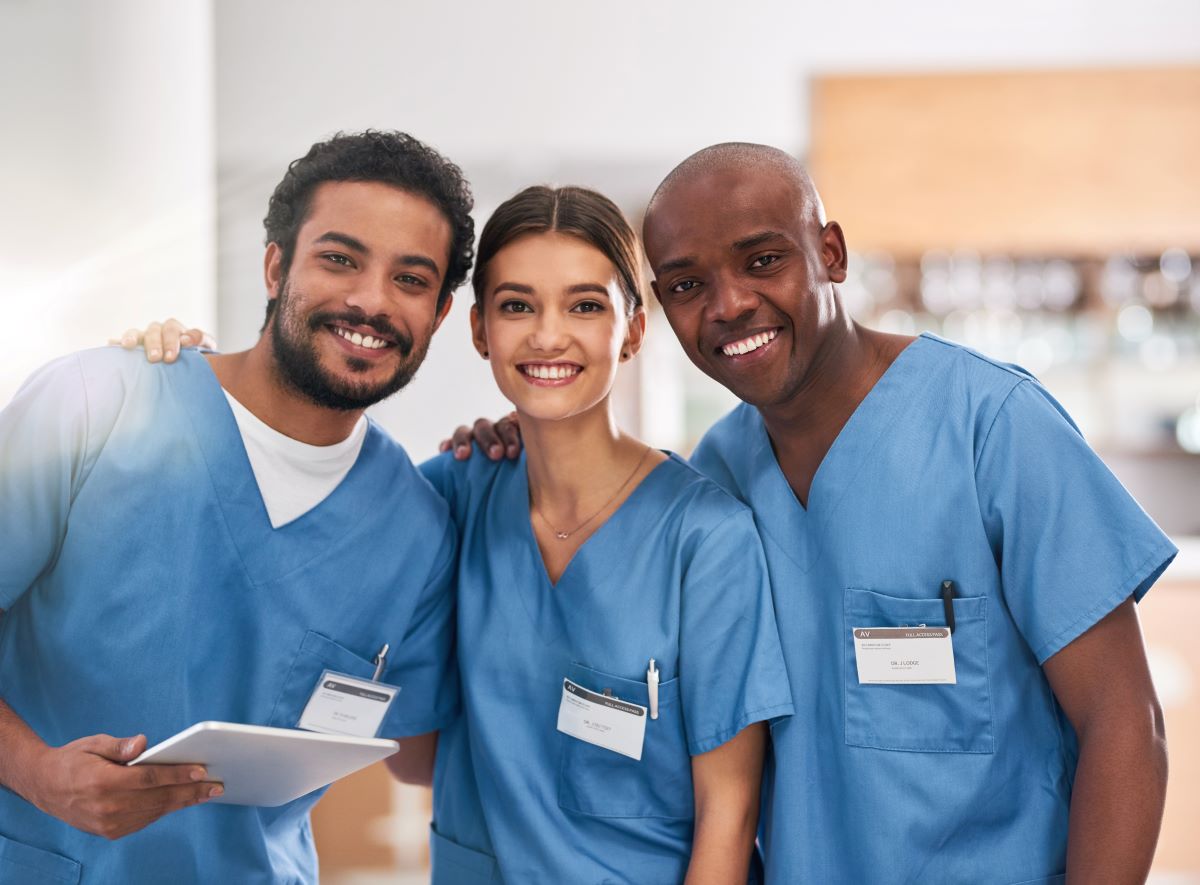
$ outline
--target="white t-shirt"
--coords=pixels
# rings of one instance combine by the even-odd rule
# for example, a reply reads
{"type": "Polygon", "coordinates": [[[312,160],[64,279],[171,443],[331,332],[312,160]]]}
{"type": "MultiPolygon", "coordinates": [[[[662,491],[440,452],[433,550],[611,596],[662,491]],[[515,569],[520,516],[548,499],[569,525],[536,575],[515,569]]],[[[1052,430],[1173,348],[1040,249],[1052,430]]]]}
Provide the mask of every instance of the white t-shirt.
{"type": "Polygon", "coordinates": [[[227,392],[223,390],[235,417],[248,457],[273,528],[278,528],[298,518],[319,504],[334,490],[350,471],[358,457],[368,427],[366,416],[361,416],[346,440],[327,446],[314,446],[288,437],[263,422],[227,392]]]}

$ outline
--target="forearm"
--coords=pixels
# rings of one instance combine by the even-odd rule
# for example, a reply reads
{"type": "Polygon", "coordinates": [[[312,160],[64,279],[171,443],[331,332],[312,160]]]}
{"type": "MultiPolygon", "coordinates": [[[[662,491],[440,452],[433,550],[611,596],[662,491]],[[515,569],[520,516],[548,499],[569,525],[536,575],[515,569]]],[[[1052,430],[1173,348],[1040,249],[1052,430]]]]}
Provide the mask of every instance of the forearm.
{"type": "Polygon", "coordinates": [[[419,736],[399,739],[400,748],[398,752],[386,760],[390,772],[399,782],[420,786],[432,786],[438,734],[436,731],[419,736]]]}
{"type": "Polygon", "coordinates": [[[32,802],[33,772],[42,753],[48,748],[36,733],[0,698],[0,785],[5,787],[32,802]]]}
{"type": "Polygon", "coordinates": [[[1168,767],[1165,735],[1161,712],[1155,703],[1140,716],[1103,717],[1080,732],[1080,754],[1070,808],[1067,866],[1067,883],[1141,883],[1146,880],[1155,851],[1163,813],[1168,767]]]}
{"type": "Polygon", "coordinates": [[[757,822],[757,809],[753,804],[733,802],[726,806],[698,809],[695,826],[692,855],[684,885],[727,885],[746,882],[755,841],[757,822]]]}

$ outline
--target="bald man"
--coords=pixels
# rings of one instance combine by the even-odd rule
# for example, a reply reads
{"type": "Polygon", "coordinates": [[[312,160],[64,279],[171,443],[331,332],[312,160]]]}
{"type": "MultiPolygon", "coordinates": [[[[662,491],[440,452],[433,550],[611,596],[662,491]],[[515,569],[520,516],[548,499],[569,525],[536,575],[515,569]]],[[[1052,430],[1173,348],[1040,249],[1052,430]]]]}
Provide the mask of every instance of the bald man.
{"type": "MultiPolygon", "coordinates": [[[[644,234],[656,294],[689,359],[744,401],[704,436],[691,461],[753,507],[766,549],[796,715],[772,727],[774,757],[765,776],[762,840],[769,883],[1119,883],[1144,881],[1152,859],[1163,808],[1167,766],[1162,714],[1151,682],[1135,607],[1177,551],[1093,454],[1064,410],[1030,374],[934,336],[895,336],[864,328],[848,316],[837,287],[846,279],[847,249],[840,225],[827,219],[808,173],[786,153],[762,145],[722,144],[702,150],[679,165],[658,188],[647,211],[644,234]]],[[[474,434],[491,457],[518,451],[511,429],[477,421],[474,434]]],[[[462,427],[452,440],[462,458],[468,456],[470,431],[462,427]]]]}
{"type": "Polygon", "coordinates": [[[1135,606],[1177,551],[1092,452],[1065,411],[1030,374],[934,336],[902,337],[863,328],[848,315],[837,288],[846,279],[847,247],[840,226],[828,220],[808,174],[791,156],[761,145],[722,144],[698,152],[672,171],[651,200],[643,230],[656,293],[686,353],[700,369],[744,400],[700,442],[691,461],[754,508],[768,557],[796,715],[773,727],[774,763],[766,777],[762,840],[769,883],[898,882],[1140,882],[1150,869],[1162,813],[1167,765],[1161,712],[1149,673],[1135,606]]]}

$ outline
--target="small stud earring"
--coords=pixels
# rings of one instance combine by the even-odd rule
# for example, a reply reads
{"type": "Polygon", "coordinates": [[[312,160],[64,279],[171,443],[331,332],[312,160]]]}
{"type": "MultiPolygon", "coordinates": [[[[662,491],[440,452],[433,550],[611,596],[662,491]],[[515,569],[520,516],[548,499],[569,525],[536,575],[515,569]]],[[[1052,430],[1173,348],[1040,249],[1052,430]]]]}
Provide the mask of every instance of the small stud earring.
{"type": "Polygon", "coordinates": [[[627,351],[622,353],[622,359],[626,360],[630,358],[630,354],[627,351]]]}
{"type": "Polygon", "coordinates": [[[482,358],[487,359],[489,358],[489,351],[485,350],[482,353],[482,358]]]}

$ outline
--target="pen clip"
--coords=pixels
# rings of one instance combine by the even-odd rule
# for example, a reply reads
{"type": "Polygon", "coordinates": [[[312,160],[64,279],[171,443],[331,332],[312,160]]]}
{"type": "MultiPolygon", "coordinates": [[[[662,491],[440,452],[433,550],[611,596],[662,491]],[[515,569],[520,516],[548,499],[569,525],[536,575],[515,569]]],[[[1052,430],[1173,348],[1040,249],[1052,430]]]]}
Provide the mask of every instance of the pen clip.
{"type": "Polygon", "coordinates": [[[658,719],[658,700],[659,672],[655,664],[655,659],[650,658],[647,673],[647,683],[650,714],[650,719],[658,719]]]}
{"type": "Polygon", "coordinates": [[[375,666],[375,670],[372,679],[373,682],[378,682],[380,679],[386,664],[387,656],[391,646],[385,642],[373,660],[375,666]]]}
{"type": "Polygon", "coordinates": [[[943,605],[946,624],[951,634],[953,634],[955,627],[955,620],[952,600],[954,596],[954,582],[950,580],[944,580],[941,585],[941,596],[943,605]]]}

